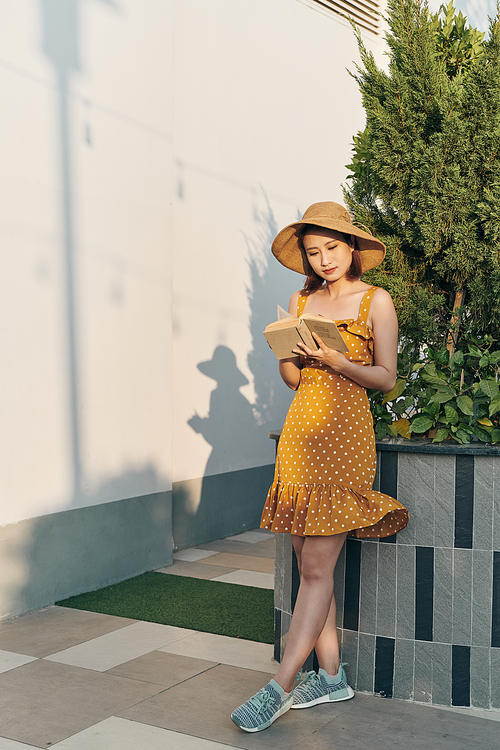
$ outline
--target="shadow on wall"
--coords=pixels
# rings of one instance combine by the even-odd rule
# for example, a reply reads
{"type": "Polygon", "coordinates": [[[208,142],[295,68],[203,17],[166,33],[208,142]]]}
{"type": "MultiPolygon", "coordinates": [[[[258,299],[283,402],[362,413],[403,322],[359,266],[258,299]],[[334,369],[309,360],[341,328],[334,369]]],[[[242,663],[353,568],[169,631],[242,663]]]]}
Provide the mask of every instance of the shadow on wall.
{"type": "Polygon", "coordinates": [[[210,406],[208,416],[193,415],[188,423],[195,432],[201,434],[212,447],[200,486],[193,486],[193,482],[174,485],[173,523],[174,547],[180,548],[212,540],[258,526],[260,519],[259,497],[262,492],[258,476],[263,472],[254,469],[229,472],[221,471],[221,467],[237,460],[244,464],[246,457],[254,454],[257,437],[257,421],[251,405],[239,389],[249,381],[238,368],[233,351],[225,346],[217,346],[211,360],[199,363],[198,369],[217,384],[210,397],[210,406]],[[251,502],[255,494],[258,502],[251,502]]]}
{"type": "Polygon", "coordinates": [[[246,289],[251,314],[249,323],[252,340],[252,348],[248,356],[248,365],[253,377],[255,400],[252,405],[239,390],[249,382],[238,368],[234,352],[226,346],[217,346],[211,361],[198,363],[198,370],[218,383],[211,394],[209,414],[205,419],[195,414],[188,423],[194,431],[202,435],[212,448],[200,486],[193,482],[174,485],[173,512],[174,548],[179,549],[241,532],[258,526],[266,496],[274,474],[274,448],[269,445],[269,463],[259,467],[224,473],[223,467],[235,463],[241,465],[252,464],[252,457],[261,452],[263,441],[268,441],[268,431],[282,424],[292,395],[281,383],[274,358],[262,333],[266,325],[276,317],[276,302],[286,306],[289,298],[276,300],[277,290],[283,289],[283,268],[270,256],[270,246],[278,229],[267,197],[262,190],[265,206],[263,210],[255,209],[256,239],[246,237],[250,283],[246,289]]]}
{"type": "Polygon", "coordinates": [[[262,190],[265,206],[264,210],[254,207],[254,219],[256,226],[256,239],[245,237],[248,250],[248,261],[250,282],[247,288],[247,295],[250,311],[250,330],[252,341],[252,348],[247,358],[248,366],[254,377],[255,399],[254,408],[259,424],[265,427],[267,431],[281,425],[282,415],[276,413],[277,389],[282,389],[282,384],[278,374],[276,363],[263,334],[264,328],[276,318],[276,307],[278,302],[283,307],[288,308],[288,299],[277,298],[277,292],[283,288],[284,269],[273,257],[270,250],[272,242],[278,232],[278,228],[267,194],[262,190]]]}
{"type": "MultiPolygon", "coordinates": [[[[70,82],[73,75],[81,71],[80,34],[80,11],[83,0],[40,0],[40,13],[42,24],[42,50],[53,65],[58,89],[57,111],[59,153],[58,158],[60,170],[62,233],[64,254],[61,260],[62,277],[65,283],[64,308],[61,312],[66,324],[66,342],[68,369],[69,399],[68,410],[71,441],[71,454],[73,485],[73,503],[82,496],[82,475],[79,415],[81,406],[78,384],[78,374],[79,370],[75,264],[74,209],[73,197],[75,193],[72,153],[70,140],[71,132],[70,82]]],[[[115,9],[119,8],[113,0],[98,0],[115,9]]]]}
{"type": "MultiPolygon", "coordinates": [[[[88,491],[82,469],[82,456],[80,415],[82,406],[78,375],[82,368],[79,359],[78,305],[75,260],[75,194],[74,160],[71,135],[73,131],[70,89],[73,76],[82,71],[80,13],[86,0],[38,0],[43,52],[52,65],[57,86],[56,142],[58,146],[57,161],[59,166],[61,234],[63,252],[60,260],[64,287],[63,306],[59,314],[65,322],[65,342],[68,382],[67,422],[70,445],[72,485],[67,510],[19,522],[2,528],[0,551],[0,618],[10,617],[51,603],[72,594],[106,585],[171,562],[171,493],[162,491],[166,481],[153,466],[134,467],[103,480],[88,491]]],[[[121,8],[112,0],[96,0],[116,12],[121,8]]]]}

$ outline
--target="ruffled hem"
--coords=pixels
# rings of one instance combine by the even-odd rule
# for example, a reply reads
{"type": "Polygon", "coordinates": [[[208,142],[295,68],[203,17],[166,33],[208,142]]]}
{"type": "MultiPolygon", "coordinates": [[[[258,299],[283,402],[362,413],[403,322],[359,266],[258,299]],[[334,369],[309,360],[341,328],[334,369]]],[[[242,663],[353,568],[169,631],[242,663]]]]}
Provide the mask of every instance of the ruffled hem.
{"type": "Polygon", "coordinates": [[[262,515],[261,527],[275,532],[295,534],[301,536],[328,536],[346,532],[350,535],[360,538],[381,538],[395,534],[407,525],[409,518],[408,510],[396,500],[380,492],[372,490],[359,491],[337,485],[284,483],[277,481],[270,488],[262,515]]]}

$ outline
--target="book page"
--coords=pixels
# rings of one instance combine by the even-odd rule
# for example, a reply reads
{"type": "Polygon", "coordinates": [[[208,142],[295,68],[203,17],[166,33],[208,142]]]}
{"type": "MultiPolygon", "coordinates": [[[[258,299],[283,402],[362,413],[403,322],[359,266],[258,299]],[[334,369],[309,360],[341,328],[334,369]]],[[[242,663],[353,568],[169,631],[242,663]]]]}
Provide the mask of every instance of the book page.
{"type": "Polygon", "coordinates": [[[283,308],[278,304],[277,307],[277,317],[278,321],[284,319],[284,318],[295,317],[289,313],[283,308]]]}

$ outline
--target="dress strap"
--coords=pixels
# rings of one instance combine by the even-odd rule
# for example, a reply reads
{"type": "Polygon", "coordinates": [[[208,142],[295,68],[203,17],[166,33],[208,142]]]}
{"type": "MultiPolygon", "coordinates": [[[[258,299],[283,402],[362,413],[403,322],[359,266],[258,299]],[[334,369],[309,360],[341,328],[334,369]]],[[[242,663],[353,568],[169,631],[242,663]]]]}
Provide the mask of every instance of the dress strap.
{"type": "Polygon", "coordinates": [[[299,317],[303,314],[308,295],[299,295],[297,303],[297,317],[299,317]]]}
{"type": "Polygon", "coordinates": [[[359,314],[357,322],[364,322],[367,326],[367,323],[371,302],[374,294],[378,287],[372,285],[365,293],[362,299],[360,307],[359,314]]]}

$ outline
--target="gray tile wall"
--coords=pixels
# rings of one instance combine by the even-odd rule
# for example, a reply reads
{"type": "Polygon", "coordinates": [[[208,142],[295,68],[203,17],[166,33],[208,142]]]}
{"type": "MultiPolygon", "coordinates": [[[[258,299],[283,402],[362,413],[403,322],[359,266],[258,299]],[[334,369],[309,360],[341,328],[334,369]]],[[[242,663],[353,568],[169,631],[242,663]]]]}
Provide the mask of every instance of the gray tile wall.
{"type": "MultiPolygon", "coordinates": [[[[374,692],[376,638],[395,638],[394,680],[394,698],[451,706],[452,690],[452,646],[470,647],[470,703],[473,708],[500,709],[500,648],[491,648],[493,551],[500,551],[500,456],[475,456],[473,549],[454,548],[455,500],[455,455],[398,453],[398,499],[410,510],[410,523],[397,537],[395,545],[373,540],[362,540],[358,631],[342,630],[345,571],[345,558],[342,554],[337,565],[334,589],[337,601],[337,620],[343,660],[349,664],[346,670],[352,686],[359,691],[374,692]],[[434,547],[433,641],[415,641],[415,546],[434,547]]],[[[285,601],[289,588],[281,586],[276,604],[290,615],[285,601]]],[[[282,542],[277,542],[277,548],[284,543],[280,566],[289,571],[290,567],[286,561],[288,536],[282,542]]],[[[378,488],[379,474],[373,487],[378,488]]]]}

